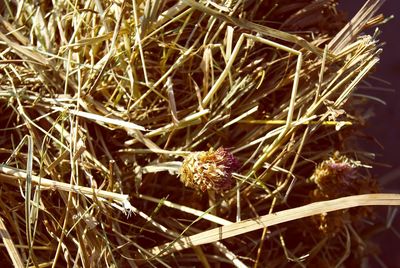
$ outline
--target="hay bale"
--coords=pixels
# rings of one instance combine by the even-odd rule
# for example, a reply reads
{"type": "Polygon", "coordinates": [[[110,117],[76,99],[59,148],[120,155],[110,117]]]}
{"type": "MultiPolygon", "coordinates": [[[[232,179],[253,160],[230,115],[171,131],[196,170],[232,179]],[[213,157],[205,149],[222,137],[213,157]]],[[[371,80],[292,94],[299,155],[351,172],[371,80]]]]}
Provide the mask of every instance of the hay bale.
{"type": "Polygon", "coordinates": [[[77,1],[72,2],[55,1],[27,1],[6,3],[0,21],[1,137],[0,144],[2,194],[0,200],[4,244],[10,258],[4,261],[15,266],[32,265],[126,266],[173,266],[184,265],[212,267],[219,263],[238,266],[282,267],[291,262],[307,266],[359,265],[366,256],[374,253],[367,239],[361,236],[371,228],[365,219],[374,220],[371,205],[399,205],[399,195],[371,194],[378,192],[377,183],[366,170],[372,162],[368,155],[357,150],[353,141],[363,122],[363,109],[351,95],[379,60],[380,44],[376,37],[361,32],[382,22],[383,16],[373,17],[382,1],[369,1],[348,25],[344,15],[336,9],[336,1],[163,1],[77,1]],[[369,206],[362,209],[342,209],[356,206],[369,206]]]}

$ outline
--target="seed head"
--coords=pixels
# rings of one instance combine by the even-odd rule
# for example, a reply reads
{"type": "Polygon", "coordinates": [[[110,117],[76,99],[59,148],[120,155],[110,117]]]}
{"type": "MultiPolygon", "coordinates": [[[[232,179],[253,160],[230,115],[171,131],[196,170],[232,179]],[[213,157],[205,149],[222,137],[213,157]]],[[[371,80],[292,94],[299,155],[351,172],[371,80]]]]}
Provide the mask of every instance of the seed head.
{"type": "Polygon", "coordinates": [[[358,175],[358,167],[359,163],[344,156],[342,156],[337,153],[333,157],[327,160],[322,162],[315,170],[311,180],[318,186],[317,190],[318,194],[325,196],[327,198],[334,198],[341,197],[353,194],[357,191],[356,184],[358,175]]]}
{"type": "MultiPolygon", "coordinates": [[[[378,186],[375,180],[368,176],[364,176],[361,171],[361,163],[338,153],[335,153],[333,157],[320,163],[309,180],[315,184],[315,189],[310,191],[310,196],[312,202],[337,198],[345,196],[361,194],[378,192],[378,186]]],[[[354,223],[358,222],[363,218],[368,218],[373,215],[371,207],[362,207],[344,211],[338,211],[317,215],[311,218],[313,222],[323,234],[335,234],[342,230],[346,223],[350,222],[354,223]]]]}
{"type": "Polygon", "coordinates": [[[188,187],[199,189],[203,192],[208,189],[220,192],[228,190],[233,187],[232,172],[236,171],[240,166],[238,160],[226,149],[220,146],[216,151],[212,148],[208,151],[193,152],[186,157],[183,162],[180,171],[180,180],[188,187]]]}

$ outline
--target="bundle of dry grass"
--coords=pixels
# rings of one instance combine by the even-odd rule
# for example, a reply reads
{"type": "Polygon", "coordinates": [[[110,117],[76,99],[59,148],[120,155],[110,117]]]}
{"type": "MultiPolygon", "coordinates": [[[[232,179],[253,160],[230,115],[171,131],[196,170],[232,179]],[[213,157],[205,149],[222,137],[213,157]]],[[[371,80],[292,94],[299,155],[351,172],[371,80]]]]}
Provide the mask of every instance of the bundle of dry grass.
{"type": "Polygon", "coordinates": [[[352,94],[358,84],[378,62],[380,45],[375,36],[362,35],[361,31],[384,21],[382,16],[374,16],[382,1],[368,1],[348,25],[332,0],[272,1],[156,1],[78,1],[6,1],[0,19],[1,137],[0,141],[1,225],[3,262],[17,266],[63,267],[146,266],[168,267],[189,266],[285,267],[302,266],[328,267],[360,264],[366,255],[375,254],[366,236],[378,220],[373,217],[372,205],[400,205],[400,195],[378,194],[378,186],[367,170],[372,161],[367,153],[355,150],[353,141],[364,119],[362,109],[354,105],[352,94]]]}

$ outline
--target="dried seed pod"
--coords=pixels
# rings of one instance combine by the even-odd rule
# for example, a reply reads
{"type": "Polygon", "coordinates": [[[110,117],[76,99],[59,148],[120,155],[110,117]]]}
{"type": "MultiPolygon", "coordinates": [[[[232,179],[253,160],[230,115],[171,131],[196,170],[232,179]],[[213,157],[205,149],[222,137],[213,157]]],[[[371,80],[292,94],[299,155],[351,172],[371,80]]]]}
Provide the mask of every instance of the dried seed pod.
{"type": "Polygon", "coordinates": [[[234,186],[232,179],[232,172],[236,171],[240,166],[238,160],[227,149],[220,147],[215,151],[211,148],[207,151],[194,152],[188,155],[183,162],[180,171],[180,180],[188,187],[199,189],[204,192],[207,189],[219,192],[225,191],[230,189],[234,186]]]}

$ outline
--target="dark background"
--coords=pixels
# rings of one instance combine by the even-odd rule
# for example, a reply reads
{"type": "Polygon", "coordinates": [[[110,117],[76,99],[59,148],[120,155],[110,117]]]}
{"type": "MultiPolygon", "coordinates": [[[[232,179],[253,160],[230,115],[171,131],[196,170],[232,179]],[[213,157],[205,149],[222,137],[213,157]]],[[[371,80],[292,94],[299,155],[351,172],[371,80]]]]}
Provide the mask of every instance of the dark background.
{"type": "MultiPolygon", "coordinates": [[[[386,0],[378,13],[382,13],[387,17],[394,14],[394,18],[378,28],[382,31],[379,39],[386,43],[383,48],[383,52],[380,62],[368,82],[372,82],[375,86],[391,89],[390,91],[384,90],[369,91],[368,94],[377,97],[387,103],[384,105],[373,101],[369,104],[373,109],[375,116],[370,118],[365,132],[374,137],[381,146],[376,143],[368,143],[366,150],[377,154],[375,159],[378,164],[374,167],[372,172],[379,180],[384,192],[396,193],[400,193],[400,89],[400,47],[398,41],[400,37],[400,0],[386,0]],[[374,79],[374,77],[387,81],[387,83],[374,79]]],[[[400,267],[400,238],[395,235],[393,231],[389,230],[375,237],[375,240],[380,244],[381,252],[381,258],[387,267],[400,267]]],[[[364,0],[340,0],[338,9],[347,12],[349,20],[359,10],[366,1],[364,0]]],[[[393,222],[393,227],[400,231],[400,214],[399,212],[393,222]]],[[[384,267],[378,261],[371,259],[368,267],[384,267]]],[[[381,208],[381,217],[386,217],[388,212],[388,208],[381,208]]]]}

